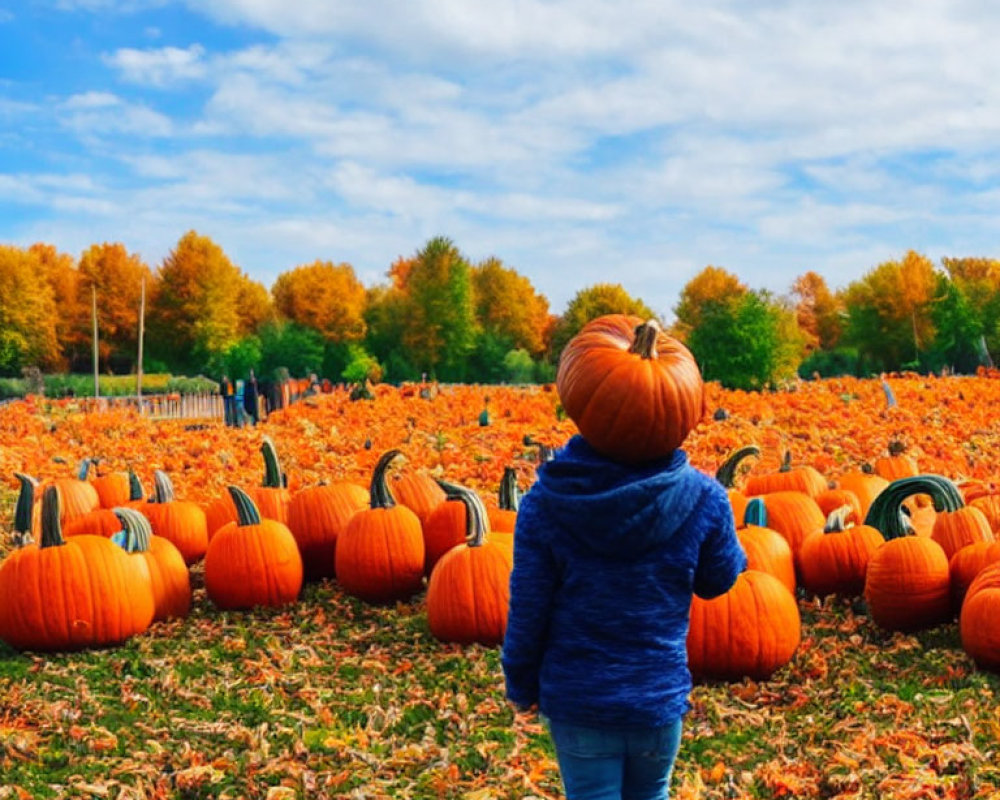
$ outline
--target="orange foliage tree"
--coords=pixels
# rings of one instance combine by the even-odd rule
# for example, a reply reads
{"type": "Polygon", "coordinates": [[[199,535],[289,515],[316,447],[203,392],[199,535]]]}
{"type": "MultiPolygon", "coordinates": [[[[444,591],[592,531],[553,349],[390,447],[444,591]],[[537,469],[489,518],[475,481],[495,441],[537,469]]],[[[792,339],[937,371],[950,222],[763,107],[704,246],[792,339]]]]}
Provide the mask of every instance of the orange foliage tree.
{"type": "Polygon", "coordinates": [[[17,374],[21,368],[34,365],[44,368],[57,365],[61,359],[56,330],[57,316],[52,287],[44,280],[39,258],[28,250],[0,244],[0,374],[17,374]]]}
{"type": "Polygon", "coordinates": [[[553,322],[547,299],[536,292],[529,279],[513,269],[504,266],[500,259],[490,258],[472,269],[471,273],[477,322],[484,331],[508,342],[512,348],[521,348],[536,357],[542,355],[547,347],[547,336],[553,322]]]}
{"type": "Polygon", "coordinates": [[[317,261],[312,264],[297,267],[280,275],[272,288],[276,308],[283,316],[299,325],[317,330],[327,342],[342,343],[361,340],[366,330],[364,315],[366,296],[365,288],[349,264],[334,264],[328,261],[317,261]]]}
{"type": "Polygon", "coordinates": [[[814,271],[809,271],[795,279],[792,289],[792,294],[797,300],[795,308],[798,325],[807,338],[807,348],[811,350],[817,348],[827,350],[836,347],[842,332],[842,317],[843,305],[837,297],[829,288],[824,278],[814,271]]]}
{"type": "Polygon", "coordinates": [[[601,283],[581,290],[571,300],[553,329],[551,349],[556,360],[567,342],[591,320],[606,314],[630,314],[648,319],[659,317],[640,299],[634,298],[619,284],[601,283]]]}

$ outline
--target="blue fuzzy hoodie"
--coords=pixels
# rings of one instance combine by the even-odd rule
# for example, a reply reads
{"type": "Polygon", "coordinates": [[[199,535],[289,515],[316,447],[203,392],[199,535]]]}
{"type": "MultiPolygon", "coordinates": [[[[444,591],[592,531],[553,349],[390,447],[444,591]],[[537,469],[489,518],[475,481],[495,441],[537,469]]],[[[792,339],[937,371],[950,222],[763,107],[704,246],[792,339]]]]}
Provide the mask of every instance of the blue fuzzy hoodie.
{"type": "Polygon", "coordinates": [[[539,470],[538,480],[522,500],[517,519],[509,612],[502,657],[509,700],[521,707],[538,703],[541,712],[555,722],[617,728],[653,727],[671,723],[687,711],[691,680],[687,664],[686,641],[692,592],[707,599],[727,592],[747,562],[735,533],[731,507],[724,489],[716,481],[692,468],[681,449],[661,460],[635,467],[611,461],[595,451],[577,435],[539,470]]]}

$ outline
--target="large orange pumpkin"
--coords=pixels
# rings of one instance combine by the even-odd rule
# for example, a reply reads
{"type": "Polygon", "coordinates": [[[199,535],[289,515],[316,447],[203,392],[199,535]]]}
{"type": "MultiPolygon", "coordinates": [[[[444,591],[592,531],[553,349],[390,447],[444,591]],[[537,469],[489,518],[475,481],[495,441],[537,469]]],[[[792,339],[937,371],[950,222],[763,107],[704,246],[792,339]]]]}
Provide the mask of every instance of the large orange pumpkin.
{"type": "Polygon", "coordinates": [[[857,497],[860,507],[859,520],[863,520],[866,516],[874,499],[889,485],[889,481],[874,473],[869,466],[865,465],[862,469],[848,472],[839,476],[836,482],[839,489],[850,491],[857,497]]]}
{"type": "Polygon", "coordinates": [[[143,565],[132,561],[123,550],[104,537],[81,535],[65,541],[61,531],[61,497],[57,488],[51,486],[44,492],[42,500],[40,542],[16,550],[0,564],[0,639],[18,650],[61,651],[116,644],[147,629],[153,619],[154,603],[148,572],[143,565]]]}
{"type": "Polygon", "coordinates": [[[799,562],[802,586],[809,592],[821,597],[830,594],[845,596],[860,595],[864,589],[867,567],[871,556],[884,542],[882,535],[876,528],[861,524],[848,525],[847,521],[856,511],[849,504],[831,512],[823,529],[807,537],[802,543],[799,562]]]}
{"type": "MultiPolygon", "coordinates": [[[[123,505],[130,500],[130,482],[129,473],[120,471],[107,473],[100,473],[100,458],[91,458],[83,460],[85,465],[94,467],[95,476],[90,482],[97,492],[101,509],[110,509],[123,505]]],[[[81,465],[81,470],[85,469],[81,465]]]]}
{"type": "Polygon", "coordinates": [[[702,419],[706,410],[702,377],[693,356],[683,344],[665,334],[655,320],[644,321],[638,317],[614,314],[593,319],[569,342],[561,353],[556,383],[563,408],[592,447],[612,459],[627,463],[638,463],[666,456],[678,448],[690,432],[702,419]]]}
{"type": "Polygon", "coordinates": [[[144,559],[148,571],[154,600],[154,621],[186,617],[190,611],[192,596],[189,571],[178,549],[169,541],[153,534],[147,518],[137,510],[126,507],[118,507],[113,512],[119,520],[120,533],[115,538],[132,557],[144,559]]]}
{"type": "Polygon", "coordinates": [[[969,588],[962,606],[959,623],[962,646],[980,668],[1000,672],[1000,563],[994,563],[981,570],[969,588]]]}
{"type": "Polygon", "coordinates": [[[513,563],[513,553],[509,546],[488,541],[488,517],[480,499],[472,490],[462,488],[456,493],[466,508],[467,534],[466,541],[453,547],[438,560],[431,574],[426,597],[428,622],[432,634],[441,641],[466,644],[476,642],[486,645],[495,645],[502,642],[506,626],[510,575],[513,563]]]}
{"type": "Polygon", "coordinates": [[[756,475],[751,474],[747,478],[744,485],[744,493],[748,496],[764,495],[780,491],[795,491],[804,493],[814,498],[828,488],[828,482],[814,467],[807,465],[793,468],[791,462],[791,451],[786,451],[781,467],[778,471],[756,475]]]}
{"type": "Polygon", "coordinates": [[[334,483],[304,488],[294,495],[289,506],[288,525],[299,547],[303,562],[306,581],[335,576],[335,553],[337,541],[352,516],[366,507],[369,495],[365,489],[353,483],[340,481],[334,483]]]}
{"type": "Polygon", "coordinates": [[[386,473],[393,461],[402,455],[399,450],[390,450],[381,457],[375,467],[371,482],[369,507],[354,514],[338,538],[335,556],[337,580],[347,593],[371,603],[386,603],[411,597],[423,588],[425,548],[420,521],[414,512],[405,506],[397,505],[387,484],[386,473]]]}
{"type": "Polygon", "coordinates": [[[986,567],[1000,560],[1000,542],[978,542],[963,547],[954,553],[949,562],[949,568],[951,579],[951,592],[954,610],[960,611],[969,587],[980,572],[986,567]]]}
{"type": "Polygon", "coordinates": [[[801,641],[801,619],[795,598],[785,585],[771,574],[756,570],[746,570],[740,575],[732,588],[720,596],[707,601],[695,596],[692,603],[687,647],[690,669],[694,678],[712,678],[736,680],[746,677],[763,681],[790,661],[801,641]]]}
{"type": "Polygon", "coordinates": [[[902,504],[916,493],[926,490],[928,483],[912,477],[895,480],[874,500],[864,524],[877,528],[886,540],[869,558],[864,593],[873,620],[880,626],[889,630],[912,631],[935,626],[951,618],[950,576],[948,559],[940,544],[927,537],[914,535],[902,510],[902,504]]]}
{"type": "Polygon", "coordinates": [[[173,486],[167,473],[157,469],[154,473],[155,496],[150,502],[142,506],[141,510],[149,520],[155,535],[168,539],[178,548],[187,564],[192,564],[204,557],[208,544],[207,521],[204,510],[194,502],[176,500],[173,486]]]}
{"type": "Polygon", "coordinates": [[[399,504],[407,507],[415,513],[423,524],[431,512],[446,500],[446,494],[433,477],[422,471],[395,470],[389,478],[390,482],[390,490],[393,496],[399,504]]]}
{"type": "Polygon", "coordinates": [[[217,531],[208,547],[204,564],[206,592],[214,604],[223,609],[248,609],[256,606],[277,607],[296,601],[303,583],[303,565],[296,541],[287,526],[275,520],[261,518],[260,513],[250,496],[236,486],[229,486],[238,514],[238,522],[230,522],[217,531]]]}
{"type": "Polygon", "coordinates": [[[778,578],[792,593],[796,590],[796,579],[793,554],[790,546],[784,536],[767,526],[767,517],[766,506],[762,498],[758,497],[748,501],[744,517],[744,525],[738,529],[737,534],[747,556],[748,568],[767,572],[778,578]]]}

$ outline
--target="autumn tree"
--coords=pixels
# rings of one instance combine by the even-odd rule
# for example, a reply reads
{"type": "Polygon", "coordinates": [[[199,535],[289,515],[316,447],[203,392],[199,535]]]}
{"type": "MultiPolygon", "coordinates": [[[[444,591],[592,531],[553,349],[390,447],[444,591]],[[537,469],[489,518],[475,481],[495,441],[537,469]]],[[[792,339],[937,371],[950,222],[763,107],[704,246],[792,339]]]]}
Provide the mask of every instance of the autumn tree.
{"type": "Polygon", "coordinates": [[[467,357],[474,347],[476,330],[469,265],[455,245],[444,236],[431,239],[414,257],[402,286],[402,344],[407,360],[420,370],[440,379],[449,380],[463,380],[467,357]]]}
{"type": "MultiPolygon", "coordinates": [[[[77,321],[83,316],[78,297],[78,285],[79,275],[76,259],[71,254],[60,252],[55,246],[44,243],[35,243],[29,248],[29,252],[37,259],[46,282],[51,287],[55,304],[56,334],[62,356],[58,365],[61,370],[68,365],[65,355],[75,348],[80,349],[79,334],[74,328],[77,321]]],[[[90,341],[89,335],[85,341],[90,341]]]]}
{"type": "Polygon", "coordinates": [[[134,366],[137,357],[138,323],[143,279],[147,281],[147,291],[152,292],[152,272],[137,254],[129,253],[122,243],[94,244],[82,254],[78,266],[74,328],[75,334],[68,354],[73,368],[78,370],[89,369],[92,365],[92,292],[96,290],[96,302],[99,337],[99,358],[102,365],[114,371],[127,372],[134,366]]]}
{"type": "Polygon", "coordinates": [[[965,257],[961,258],[945,257],[942,262],[952,282],[980,328],[983,341],[979,348],[985,347],[989,353],[1000,354],[1000,260],[980,257],[965,257]]]}
{"type": "Polygon", "coordinates": [[[933,308],[938,282],[938,277],[931,260],[910,250],[901,261],[889,261],[879,265],[848,286],[844,293],[847,316],[844,340],[857,348],[862,359],[872,368],[879,370],[896,369],[919,362],[921,353],[933,346],[935,334],[933,308]]]}
{"type": "Polygon", "coordinates": [[[244,276],[218,245],[209,238],[189,230],[164,260],[157,273],[158,287],[151,304],[149,324],[151,349],[170,365],[184,371],[203,368],[218,372],[226,352],[238,343],[244,331],[239,306],[244,276]]]}
{"type": "Polygon", "coordinates": [[[525,350],[534,357],[541,356],[547,348],[546,338],[553,320],[549,310],[548,299],[536,292],[529,279],[513,269],[506,267],[498,258],[490,258],[472,269],[471,273],[476,316],[477,321],[483,332],[504,341],[508,349],[516,348],[525,350]]]}
{"type": "Polygon", "coordinates": [[[421,374],[420,369],[409,360],[401,345],[404,330],[406,297],[403,289],[396,285],[373,287],[367,290],[364,316],[367,330],[364,342],[365,349],[384,367],[385,378],[395,381],[414,380],[419,378],[421,374]]]}
{"type": "Polygon", "coordinates": [[[672,328],[672,334],[683,341],[687,340],[688,333],[702,324],[704,308],[723,302],[735,302],[749,291],[748,287],[734,274],[722,268],[709,265],[704,268],[685,285],[681,292],[679,300],[674,310],[676,320],[672,328]]]}
{"type": "Polygon", "coordinates": [[[837,296],[830,290],[824,278],[815,272],[809,271],[795,279],[792,289],[792,295],[797,301],[795,307],[797,323],[806,336],[808,349],[831,350],[837,346],[843,330],[843,307],[837,296]]]}
{"type": "Polygon", "coordinates": [[[586,323],[595,318],[608,314],[623,314],[639,316],[645,319],[658,317],[641,299],[634,298],[619,284],[601,283],[581,290],[571,299],[566,309],[556,323],[553,330],[551,348],[553,357],[557,359],[562,350],[572,337],[581,330],[586,323]]]}
{"type": "Polygon", "coordinates": [[[349,264],[334,264],[328,261],[317,261],[309,265],[300,266],[281,274],[272,287],[275,305],[279,313],[289,320],[301,326],[314,329],[327,341],[343,343],[362,340],[365,333],[364,311],[366,299],[366,290],[349,264]]]}
{"type": "Polygon", "coordinates": [[[51,285],[38,277],[43,268],[36,254],[17,247],[0,245],[0,374],[17,375],[23,367],[36,366],[45,369],[58,365],[60,358],[57,330],[56,306],[51,285]]]}

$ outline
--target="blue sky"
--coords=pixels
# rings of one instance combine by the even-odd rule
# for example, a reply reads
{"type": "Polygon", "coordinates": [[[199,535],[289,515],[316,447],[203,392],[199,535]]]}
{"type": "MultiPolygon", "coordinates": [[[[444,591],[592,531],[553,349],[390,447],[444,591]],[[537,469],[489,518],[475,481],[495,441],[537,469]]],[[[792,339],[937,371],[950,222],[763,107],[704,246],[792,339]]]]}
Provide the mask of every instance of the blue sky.
{"type": "Polygon", "coordinates": [[[0,242],[24,245],[43,240],[77,256],[94,242],[121,241],[155,268],[188,229],[211,236],[249,275],[269,286],[284,270],[319,259],[350,263],[367,286],[382,282],[392,260],[418,251],[432,236],[448,235],[473,263],[494,256],[529,277],[557,314],[581,287],[615,281],[668,318],[683,285],[708,263],[731,270],[752,286],[785,294],[796,276],[812,268],[837,288],[911,248],[930,256],[997,255],[1000,210],[1000,6],[956,0],[816,3],[647,0],[430,0],[345,2],[323,0],[0,0],[0,242]]]}

